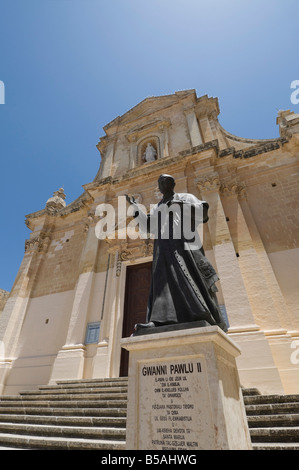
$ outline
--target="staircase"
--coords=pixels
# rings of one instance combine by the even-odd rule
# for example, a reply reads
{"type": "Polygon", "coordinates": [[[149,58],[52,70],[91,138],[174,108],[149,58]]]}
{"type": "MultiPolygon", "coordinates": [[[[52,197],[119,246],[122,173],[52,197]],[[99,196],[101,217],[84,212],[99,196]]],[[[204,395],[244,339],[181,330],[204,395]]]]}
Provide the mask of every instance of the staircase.
{"type": "Polygon", "coordinates": [[[126,428],[127,378],[118,378],[116,379],[101,379],[70,381],[61,381],[52,386],[42,386],[36,391],[22,391],[19,396],[0,396],[0,450],[15,448],[23,449],[46,450],[125,450],[126,428]]]}
{"type": "MultiPolygon", "coordinates": [[[[40,386],[38,390],[32,391],[25,391],[16,396],[0,396],[0,450],[8,449],[79,450],[125,450],[126,428],[127,378],[117,378],[115,379],[98,379],[66,381],[60,381],[55,385],[40,386]]],[[[254,450],[299,450],[299,395],[262,395],[255,389],[243,389],[244,402],[247,415],[250,433],[254,450]]]]}
{"type": "Polygon", "coordinates": [[[257,389],[243,389],[243,395],[253,449],[256,450],[299,450],[299,395],[261,395],[257,389]]]}

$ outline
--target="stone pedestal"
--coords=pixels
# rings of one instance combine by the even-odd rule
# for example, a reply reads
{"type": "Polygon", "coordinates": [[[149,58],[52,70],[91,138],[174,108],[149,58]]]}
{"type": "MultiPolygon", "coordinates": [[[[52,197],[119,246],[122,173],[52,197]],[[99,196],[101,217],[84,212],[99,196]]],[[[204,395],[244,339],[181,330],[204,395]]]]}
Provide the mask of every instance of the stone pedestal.
{"type": "Polygon", "coordinates": [[[239,348],[225,333],[216,326],[167,331],[121,339],[122,346],[130,352],[129,364],[127,426],[127,450],[251,450],[251,443],[235,359],[240,353],[239,348]]]}

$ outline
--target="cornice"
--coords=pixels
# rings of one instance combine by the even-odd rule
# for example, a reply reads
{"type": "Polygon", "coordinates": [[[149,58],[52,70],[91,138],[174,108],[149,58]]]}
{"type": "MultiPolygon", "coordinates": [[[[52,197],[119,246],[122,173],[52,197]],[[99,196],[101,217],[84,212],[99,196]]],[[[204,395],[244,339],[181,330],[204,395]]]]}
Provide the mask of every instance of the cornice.
{"type": "Polygon", "coordinates": [[[257,141],[255,145],[240,150],[236,150],[234,146],[219,151],[219,158],[225,157],[229,155],[234,158],[238,158],[243,159],[250,158],[260,154],[269,152],[280,148],[290,140],[284,137],[283,138],[279,138],[261,141],[257,141]]]}
{"type": "Polygon", "coordinates": [[[102,128],[108,134],[111,129],[120,125],[121,124],[128,124],[129,122],[133,122],[161,110],[165,108],[176,104],[188,97],[193,97],[194,101],[196,100],[196,90],[194,89],[188,90],[178,91],[172,94],[157,96],[148,97],[143,100],[125,113],[117,117],[102,128]],[[154,102],[161,104],[162,107],[158,106],[156,110],[151,108],[150,107],[154,102]],[[128,120],[129,116],[132,119],[128,120]]]}
{"type": "MultiPolygon", "coordinates": [[[[55,209],[47,207],[41,210],[26,215],[26,225],[30,227],[30,220],[45,216],[50,216],[55,217],[60,216],[64,216],[82,209],[89,206],[93,199],[90,191],[100,188],[107,189],[108,186],[140,176],[150,174],[160,169],[162,170],[170,165],[182,163],[187,157],[196,155],[209,150],[214,150],[216,158],[223,158],[229,156],[235,159],[245,159],[254,157],[258,155],[276,150],[280,148],[289,141],[292,137],[281,137],[273,139],[251,141],[235,137],[237,141],[255,143],[251,146],[240,150],[235,149],[233,146],[225,149],[219,150],[219,144],[218,139],[203,144],[180,152],[175,156],[171,156],[157,160],[153,162],[145,164],[133,169],[128,170],[122,177],[114,177],[110,176],[99,180],[95,179],[94,181],[83,186],[85,191],[74,201],[62,209],[55,209]]],[[[168,121],[156,121],[149,124],[148,130],[150,126],[164,125],[168,125],[168,121]]],[[[133,130],[130,136],[142,131],[143,127],[133,130]]]]}
{"type": "Polygon", "coordinates": [[[145,135],[158,129],[159,130],[166,127],[170,127],[171,123],[169,119],[158,119],[149,123],[139,126],[136,127],[127,133],[126,136],[129,142],[131,142],[137,140],[144,135],[145,135]]]}
{"type": "Polygon", "coordinates": [[[37,218],[47,216],[51,217],[64,216],[74,212],[78,211],[83,208],[88,207],[88,203],[93,201],[89,194],[86,191],[81,195],[74,201],[65,207],[60,209],[55,209],[47,207],[43,209],[29,214],[25,216],[26,220],[25,219],[25,223],[29,228],[30,224],[30,221],[37,218]]]}
{"type": "Polygon", "coordinates": [[[216,151],[217,156],[218,154],[219,148],[219,144],[218,139],[216,139],[203,144],[199,145],[191,148],[187,150],[182,151],[178,154],[184,157],[191,155],[192,155],[203,152],[210,149],[215,149],[216,151]]]}
{"type": "Polygon", "coordinates": [[[47,250],[51,240],[51,233],[49,232],[42,231],[38,235],[33,238],[32,238],[25,240],[25,252],[30,254],[35,253],[45,253],[47,250]]]}

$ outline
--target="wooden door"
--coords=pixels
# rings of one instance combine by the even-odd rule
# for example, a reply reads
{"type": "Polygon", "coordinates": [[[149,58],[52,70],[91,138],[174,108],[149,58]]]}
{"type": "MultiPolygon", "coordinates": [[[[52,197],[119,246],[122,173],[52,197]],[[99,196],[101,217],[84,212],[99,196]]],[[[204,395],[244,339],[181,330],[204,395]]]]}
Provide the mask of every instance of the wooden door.
{"type": "MultiPolygon", "coordinates": [[[[122,336],[123,338],[131,336],[134,331],[134,327],[136,323],[146,323],[146,314],[151,278],[151,274],[152,262],[141,264],[127,266],[125,295],[123,327],[122,336]]],[[[122,349],[121,356],[120,373],[120,377],[128,375],[128,365],[129,355],[128,351],[122,349]]]]}

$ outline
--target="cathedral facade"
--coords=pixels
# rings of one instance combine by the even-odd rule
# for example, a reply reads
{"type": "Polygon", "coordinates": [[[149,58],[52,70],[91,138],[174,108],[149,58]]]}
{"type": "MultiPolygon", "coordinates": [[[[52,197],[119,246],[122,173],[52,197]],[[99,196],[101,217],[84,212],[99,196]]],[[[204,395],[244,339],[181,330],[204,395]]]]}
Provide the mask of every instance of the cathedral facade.
{"type": "MultiPolygon", "coordinates": [[[[289,111],[279,111],[277,120],[281,137],[262,140],[245,139],[231,134],[222,127],[218,119],[219,111],[218,99],[205,96],[198,97],[195,90],[187,90],[164,96],[148,98],[104,127],[105,134],[97,145],[101,158],[99,170],[93,181],[83,186],[83,194],[67,206],[63,189],[56,191],[41,210],[26,216],[26,223],[31,232],[30,238],[25,241],[25,254],[14,284],[0,317],[0,394],[14,394],[62,379],[77,379],[126,376],[129,360],[120,345],[121,338],[132,334],[135,323],[144,321],[151,274],[153,239],[134,237],[120,216],[127,210],[124,194],[132,196],[147,209],[161,198],[157,185],[158,176],[166,173],[175,177],[177,193],[190,193],[209,203],[209,221],[201,227],[204,252],[218,274],[218,301],[228,326],[228,334],[242,350],[238,365],[242,387],[258,387],[262,393],[299,393],[299,185],[299,115],[289,111]],[[113,209],[114,218],[110,224],[110,235],[100,238],[97,233],[105,205],[113,209]]],[[[133,222],[127,213],[126,224],[133,222]]]]}

